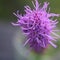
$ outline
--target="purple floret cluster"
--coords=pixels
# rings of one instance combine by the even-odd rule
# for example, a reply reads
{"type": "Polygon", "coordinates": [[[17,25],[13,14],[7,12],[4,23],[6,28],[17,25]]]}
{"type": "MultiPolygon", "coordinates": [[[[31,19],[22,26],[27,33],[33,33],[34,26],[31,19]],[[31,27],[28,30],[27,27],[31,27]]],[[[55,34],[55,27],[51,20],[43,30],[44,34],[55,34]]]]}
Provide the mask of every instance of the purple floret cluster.
{"type": "Polygon", "coordinates": [[[50,13],[50,9],[51,8],[47,9],[49,4],[48,2],[44,2],[44,4],[41,8],[41,4],[38,3],[38,0],[35,0],[35,4],[32,0],[32,3],[34,7],[34,9],[32,9],[28,6],[29,5],[25,6],[25,14],[23,15],[19,14],[19,12],[18,10],[16,14],[14,13],[15,16],[17,16],[18,20],[17,18],[18,21],[15,23],[11,23],[15,26],[17,26],[21,27],[21,28],[23,32],[23,34],[25,34],[27,38],[26,42],[25,42],[24,46],[28,43],[30,47],[36,51],[40,51],[42,47],[43,48],[47,48],[48,44],[50,44],[54,47],[56,48],[57,46],[51,41],[56,41],[56,38],[59,37],[59,36],[54,32],[58,30],[55,30],[56,26],[57,22],[58,23],[57,19],[55,20],[54,20],[51,18],[58,17],[60,16],[60,14],[50,13]],[[52,34],[55,36],[50,35],[52,34]]]}

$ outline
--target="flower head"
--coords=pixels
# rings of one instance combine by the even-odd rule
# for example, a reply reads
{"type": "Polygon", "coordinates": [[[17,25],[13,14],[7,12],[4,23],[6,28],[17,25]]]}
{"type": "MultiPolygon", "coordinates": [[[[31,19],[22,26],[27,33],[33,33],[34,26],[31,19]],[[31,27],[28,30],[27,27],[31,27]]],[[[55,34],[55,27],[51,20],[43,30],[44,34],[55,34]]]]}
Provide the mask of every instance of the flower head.
{"type": "Polygon", "coordinates": [[[32,46],[32,50],[33,49],[36,51],[40,51],[42,47],[43,48],[45,48],[49,45],[47,44],[50,44],[54,47],[56,48],[57,46],[51,41],[56,41],[55,38],[56,37],[60,37],[53,31],[58,31],[53,29],[56,28],[56,24],[59,22],[56,20],[52,20],[52,18],[56,16],[57,17],[59,17],[60,15],[59,14],[51,13],[50,12],[50,7],[48,11],[47,8],[49,4],[48,2],[44,2],[44,3],[43,7],[40,7],[40,3],[39,5],[38,0],[35,0],[35,5],[34,2],[32,2],[34,7],[34,9],[32,9],[28,6],[29,5],[25,6],[25,14],[24,15],[20,15],[18,10],[16,15],[15,12],[14,15],[17,16],[18,20],[16,23],[11,23],[15,26],[20,26],[23,32],[27,37],[27,39],[24,45],[25,46],[28,42],[31,48],[32,46]],[[51,36],[51,32],[52,34],[55,36],[51,36]]]}

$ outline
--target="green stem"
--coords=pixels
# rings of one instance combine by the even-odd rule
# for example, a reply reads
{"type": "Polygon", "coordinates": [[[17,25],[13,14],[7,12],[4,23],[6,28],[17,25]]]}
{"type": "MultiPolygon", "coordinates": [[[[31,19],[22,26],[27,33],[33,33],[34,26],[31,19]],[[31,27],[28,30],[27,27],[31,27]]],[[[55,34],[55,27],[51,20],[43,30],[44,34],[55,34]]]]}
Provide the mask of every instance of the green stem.
{"type": "Polygon", "coordinates": [[[35,60],[41,60],[41,56],[42,57],[40,54],[36,54],[35,60]]]}

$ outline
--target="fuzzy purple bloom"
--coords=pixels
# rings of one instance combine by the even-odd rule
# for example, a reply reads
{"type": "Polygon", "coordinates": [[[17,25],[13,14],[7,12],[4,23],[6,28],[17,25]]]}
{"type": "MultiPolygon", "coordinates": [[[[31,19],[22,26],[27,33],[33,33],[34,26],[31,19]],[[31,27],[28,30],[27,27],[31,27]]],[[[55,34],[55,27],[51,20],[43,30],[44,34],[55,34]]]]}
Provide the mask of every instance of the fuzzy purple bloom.
{"type": "Polygon", "coordinates": [[[27,37],[27,39],[24,45],[25,46],[28,42],[31,48],[32,46],[32,50],[33,48],[36,52],[37,51],[41,50],[41,48],[45,48],[49,45],[47,44],[50,44],[54,47],[56,48],[57,46],[51,41],[56,41],[55,38],[56,37],[60,37],[54,32],[58,30],[54,30],[55,27],[56,29],[56,24],[59,22],[56,20],[52,20],[52,18],[56,16],[57,18],[58,16],[59,18],[60,14],[50,13],[50,7],[48,11],[47,8],[49,4],[48,2],[44,2],[44,3],[43,7],[40,7],[40,3],[39,5],[38,0],[35,0],[35,5],[33,1],[32,1],[34,8],[35,9],[31,9],[28,5],[26,6],[25,7],[25,14],[24,15],[20,15],[18,10],[16,15],[14,12],[14,15],[18,17],[18,21],[15,23],[11,23],[15,26],[20,26],[23,32],[27,37]],[[54,36],[51,36],[52,33],[54,36]]]}

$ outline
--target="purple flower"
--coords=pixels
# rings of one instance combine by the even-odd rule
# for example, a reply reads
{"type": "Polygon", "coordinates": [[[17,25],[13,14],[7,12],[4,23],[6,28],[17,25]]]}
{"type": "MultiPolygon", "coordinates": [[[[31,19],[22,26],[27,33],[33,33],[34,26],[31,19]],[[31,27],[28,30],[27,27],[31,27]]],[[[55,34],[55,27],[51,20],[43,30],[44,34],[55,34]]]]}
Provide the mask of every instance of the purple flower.
{"type": "Polygon", "coordinates": [[[38,2],[38,0],[35,0],[35,5],[33,1],[32,1],[34,8],[35,9],[31,9],[28,5],[26,6],[25,7],[25,14],[23,15],[19,14],[19,11],[17,11],[17,14],[14,13],[15,16],[17,16],[18,20],[17,18],[18,21],[15,23],[11,23],[15,26],[20,26],[24,34],[26,35],[27,39],[24,45],[24,46],[28,43],[30,47],[36,51],[40,51],[42,47],[43,48],[45,48],[49,45],[47,44],[50,44],[54,47],[56,48],[57,46],[51,41],[56,41],[56,37],[60,37],[54,32],[58,30],[53,29],[56,28],[56,24],[59,22],[56,20],[51,19],[55,17],[55,16],[58,17],[60,16],[60,14],[50,13],[50,7],[47,11],[47,8],[49,4],[48,2],[44,2],[44,4],[42,8],[38,2]],[[50,35],[52,34],[55,36],[50,35]]]}

